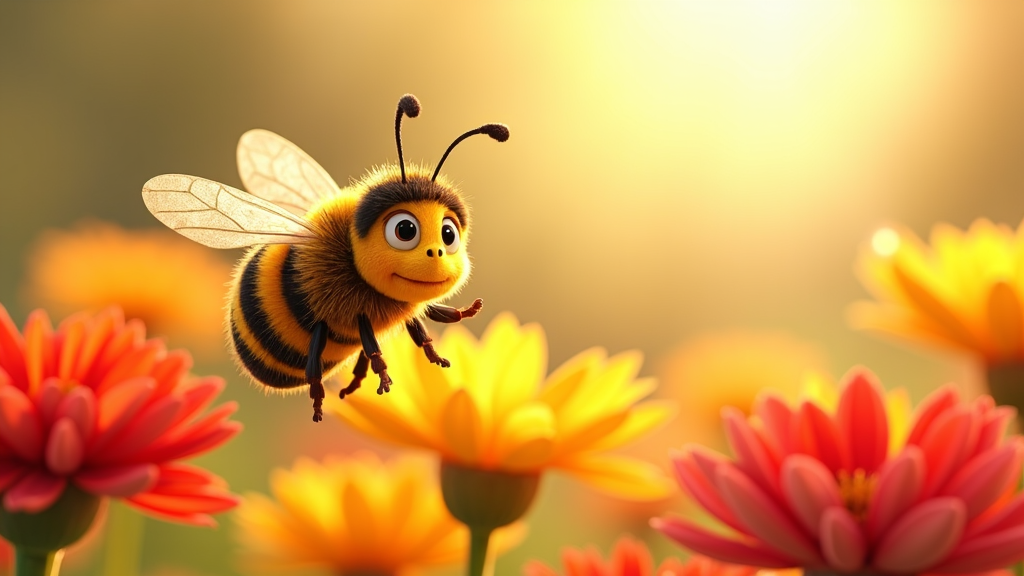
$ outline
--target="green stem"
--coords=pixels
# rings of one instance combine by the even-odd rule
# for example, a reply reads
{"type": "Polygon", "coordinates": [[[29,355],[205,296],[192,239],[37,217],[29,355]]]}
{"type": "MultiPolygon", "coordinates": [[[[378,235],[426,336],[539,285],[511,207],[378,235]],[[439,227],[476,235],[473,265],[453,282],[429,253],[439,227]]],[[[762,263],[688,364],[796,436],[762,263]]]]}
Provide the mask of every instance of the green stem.
{"type": "Polygon", "coordinates": [[[63,557],[63,550],[46,552],[22,547],[15,547],[15,576],[57,576],[59,572],[61,561],[63,557]]]}
{"type": "Polygon", "coordinates": [[[470,526],[470,549],[468,571],[468,576],[489,576],[493,571],[493,567],[488,566],[488,547],[489,541],[492,531],[490,528],[483,528],[470,526]]]}

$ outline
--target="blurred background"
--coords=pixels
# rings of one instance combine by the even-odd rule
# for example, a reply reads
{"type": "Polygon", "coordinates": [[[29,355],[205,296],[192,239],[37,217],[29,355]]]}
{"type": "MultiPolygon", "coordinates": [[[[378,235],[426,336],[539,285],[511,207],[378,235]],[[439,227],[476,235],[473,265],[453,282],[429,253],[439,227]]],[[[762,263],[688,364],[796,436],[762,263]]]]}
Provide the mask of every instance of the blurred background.
{"type": "MultiPolygon", "coordinates": [[[[681,359],[709,338],[762,336],[807,359],[807,367],[835,379],[856,364],[868,365],[886,387],[906,387],[915,401],[941,382],[972,382],[975,368],[954,357],[901,346],[847,328],[846,308],[868,295],[853,274],[854,258],[880,226],[899,222],[924,237],[939,220],[963,228],[980,216],[1017,227],[1024,212],[1024,5],[1015,2],[749,1],[619,3],[592,2],[483,4],[398,2],[186,2],[0,3],[0,300],[19,324],[44,299],[40,274],[67,288],[89,283],[90,269],[70,261],[44,273],[32,267],[63,236],[107,222],[132,232],[159,226],[141,202],[140,188],[151,176],[181,171],[238,186],[234,146],[242,132],[257,127],[275,131],[301,146],[342,184],[396,157],[392,131],[396,100],[407,91],[418,96],[425,109],[404,127],[405,158],[433,165],[455,135],[488,121],[508,123],[512,138],[504,145],[477,138],[459,147],[444,168],[471,202],[473,277],[454,305],[484,298],[484,313],[466,325],[477,334],[499,310],[545,326],[552,368],[589,346],[645,352],[645,375],[660,375],[667,390],[687,389],[681,359]]],[[[202,342],[149,321],[150,331],[194,352],[199,374],[222,374],[230,382],[224,396],[240,400],[244,434],[200,461],[239,491],[267,491],[267,473],[305,454],[346,453],[360,447],[389,452],[331,420],[314,426],[303,397],[268,397],[237,375],[220,342],[218,300],[212,314],[213,341],[202,342]]],[[[608,544],[626,530],[650,540],[659,557],[678,551],[646,527],[646,518],[678,503],[633,511],[551,474],[529,519],[531,532],[523,544],[499,560],[498,574],[516,574],[527,558],[556,563],[562,545],[608,544]]],[[[140,519],[138,566],[143,574],[237,574],[230,519],[211,531],[140,519]]],[[[241,253],[204,250],[211,260],[190,273],[157,276],[121,270],[128,295],[148,284],[195,297],[194,310],[223,293],[229,266],[241,253]]],[[[101,573],[103,543],[93,553],[70,559],[66,574],[101,573]]],[[[671,426],[661,432],[651,458],[691,439],[671,426]]],[[[682,419],[716,419],[696,403],[683,406],[682,419]]]]}

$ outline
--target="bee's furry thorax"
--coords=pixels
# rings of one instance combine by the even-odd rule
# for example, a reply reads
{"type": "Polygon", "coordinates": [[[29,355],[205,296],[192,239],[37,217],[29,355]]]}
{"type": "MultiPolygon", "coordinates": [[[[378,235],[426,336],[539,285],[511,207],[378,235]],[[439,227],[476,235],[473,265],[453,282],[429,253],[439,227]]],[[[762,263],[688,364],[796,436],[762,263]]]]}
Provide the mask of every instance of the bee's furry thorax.
{"type": "Polygon", "coordinates": [[[360,237],[366,237],[377,218],[391,207],[401,202],[420,201],[434,201],[447,207],[455,213],[463,230],[469,230],[469,213],[467,207],[454,187],[442,179],[438,181],[430,181],[430,171],[417,166],[407,166],[406,183],[402,182],[398,166],[386,166],[375,170],[355,185],[359,190],[360,199],[355,212],[355,228],[360,237]]]}

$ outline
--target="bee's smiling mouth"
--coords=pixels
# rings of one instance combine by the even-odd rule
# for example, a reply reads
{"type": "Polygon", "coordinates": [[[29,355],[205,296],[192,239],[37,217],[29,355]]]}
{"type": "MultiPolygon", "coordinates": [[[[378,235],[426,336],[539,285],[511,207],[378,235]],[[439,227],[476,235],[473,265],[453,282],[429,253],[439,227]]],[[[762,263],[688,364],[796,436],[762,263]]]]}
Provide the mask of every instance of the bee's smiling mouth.
{"type": "Polygon", "coordinates": [[[394,272],[393,276],[406,281],[417,285],[426,286],[441,286],[448,283],[450,281],[447,279],[440,281],[425,281],[417,280],[405,277],[398,274],[394,272]]]}

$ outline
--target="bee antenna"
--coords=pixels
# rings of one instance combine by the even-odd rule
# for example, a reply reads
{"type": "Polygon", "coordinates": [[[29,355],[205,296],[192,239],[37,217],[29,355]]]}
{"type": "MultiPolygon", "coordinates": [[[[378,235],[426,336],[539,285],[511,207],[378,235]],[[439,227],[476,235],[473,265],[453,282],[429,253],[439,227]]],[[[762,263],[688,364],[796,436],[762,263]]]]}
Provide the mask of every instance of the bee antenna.
{"type": "Polygon", "coordinates": [[[395,133],[398,155],[402,178],[402,182],[406,183],[406,176],[403,156],[401,136],[401,123],[403,115],[413,118],[417,117],[421,108],[418,100],[413,94],[405,94],[398,102],[395,124],[395,133]]]}
{"type": "Polygon", "coordinates": [[[502,124],[487,124],[469,131],[456,138],[444,153],[433,174],[431,181],[434,181],[438,175],[441,167],[453,149],[462,141],[471,136],[478,134],[485,134],[500,142],[504,142],[508,140],[510,134],[508,127],[502,124]]]}

